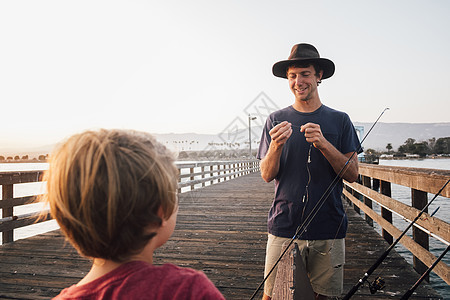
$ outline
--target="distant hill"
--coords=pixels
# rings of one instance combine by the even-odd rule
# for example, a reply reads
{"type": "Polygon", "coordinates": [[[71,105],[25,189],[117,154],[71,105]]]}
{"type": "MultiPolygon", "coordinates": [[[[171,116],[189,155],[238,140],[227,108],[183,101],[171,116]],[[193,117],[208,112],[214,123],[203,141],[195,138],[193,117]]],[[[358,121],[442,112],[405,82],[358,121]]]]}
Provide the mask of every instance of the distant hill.
{"type": "MultiPolygon", "coordinates": [[[[432,138],[450,137],[450,123],[384,123],[380,122],[375,125],[372,131],[367,137],[363,144],[364,149],[372,148],[372,149],[384,151],[388,143],[392,144],[394,151],[409,138],[414,138],[417,142],[426,141],[432,138]]],[[[218,146],[216,145],[226,142],[240,142],[240,148],[248,148],[248,128],[241,128],[232,136],[221,134],[197,134],[193,133],[183,134],[155,134],[157,139],[169,146],[175,146],[179,151],[188,150],[198,151],[208,148],[208,143],[215,143],[217,148],[227,147],[226,145],[218,146]],[[236,136],[240,137],[237,140],[236,136]]],[[[254,126],[252,129],[252,149],[258,146],[262,130],[261,126],[254,126]]],[[[354,126],[364,126],[364,137],[374,123],[354,122],[354,126]]]]}
{"type": "MultiPolygon", "coordinates": [[[[417,142],[426,141],[432,138],[450,137],[450,123],[380,123],[376,124],[372,131],[367,137],[363,144],[364,149],[371,148],[377,150],[385,151],[387,143],[391,143],[394,150],[403,144],[409,138],[414,138],[417,142]]],[[[237,133],[229,137],[223,133],[215,135],[211,134],[197,134],[193,133],[185,134],[156,134],[157,139],[169,146],[175,146],[179,151],[188,150],[199,151],[208,148],[208,143],[215,143],[216,148],[226,148],[226,145],[216,146],[225,142],[234,142],[238,141],[240,144],[239,149],[248,148],[248,128],[240,128],[237,133]],[[235,139],[237,135],[240,139],[235,139]]],[[[256,148],[260,139],[262,129],[259,125],[252,127],[252,149],[256,148]]],[[[364,126],[364,137],[374,123],[354,122],[354,126],[364,126]]]]}
{"type": "Polygon", "coordinates": [[[0,156],[4,156],[5,157],[10,156],[14,156],[18,155],[21,157],[25,155],[29,155],[30,159],[39,157],[39,155],[44,155],[49,154],[52,150],[54,146],[55,145],[44,145],[44,146],[25,148],[18,149],[10,147],[6,147],[0,148],[0,156]]]}
{"type": "MultiPolygon", "coordinates": [[[[364,149],[372,148],[372,149],[384,151],[388,143],[392,144],[394,151],[409,138],[413,138],[418,142],[427,140],[433,138],[450,137],[450,123],[380,123],[376,124],[374,128],[363,144],[364,149]]],[[[248,149],[248,128],[241,126],[228,131],[224,131],[220,133],[214,134],[181,133],[153,134],[158,140],[169,148],[176,151],[201,151],[215,149],[248,149]]],[[[38,155],[50,153],[55,145],[46,145],[46,146],[24,149],[0,148],[0,155],[29,155],[31,158],[38,155]]],[[[257,149],[262,130],[261,126],[256,125],[252,127],[252,149],[257,149]]],[[[363,136],[367,133],[372,125],[372,123],[354,122],[354,126],[364,126],[364,132],[363,136]]]]}

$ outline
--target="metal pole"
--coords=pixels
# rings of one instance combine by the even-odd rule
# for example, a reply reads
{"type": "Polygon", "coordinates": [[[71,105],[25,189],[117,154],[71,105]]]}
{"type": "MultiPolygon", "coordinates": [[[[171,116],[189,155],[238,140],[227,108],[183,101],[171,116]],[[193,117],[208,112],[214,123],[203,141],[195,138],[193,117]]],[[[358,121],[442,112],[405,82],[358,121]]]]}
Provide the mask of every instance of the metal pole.
{"type": "Polygon", "coordinates": [[[249,133],[249,157],[252,158],[251,140],[251,121],[256,119],[256,117],[251,117],[250,113],[249,115],[248,113],[249,133]]]}
{"type": "Polygon", "coordinates": [[[252,157],[251,142],[251,117],[249,113],[248,115],[249,131],[249,155],[250,159],[252,157]]]}

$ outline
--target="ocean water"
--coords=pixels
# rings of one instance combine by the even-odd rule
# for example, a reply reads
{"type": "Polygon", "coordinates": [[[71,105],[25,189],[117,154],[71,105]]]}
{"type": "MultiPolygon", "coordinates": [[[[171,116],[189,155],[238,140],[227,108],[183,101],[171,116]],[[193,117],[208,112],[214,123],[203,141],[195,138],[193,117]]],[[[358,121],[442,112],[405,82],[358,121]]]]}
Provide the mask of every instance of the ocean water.
{"type": "MultiPolygon", "coordinates": [[[[438,169],[450,170],[450,159],[416,159],[412,160],[380,160],[380,165],[438,169]]],[[[59,228],[55,220],[49,221],[21,228],[15,230],[14,235],[15,240],[29,237],[59,228]]],[[[19,184],[14,186],[14,197],[20,197],[29,196],[43,193],[45,189],[45,185],[41,182],[33,183],[19,184]]],[[[432,212],[439,207],[435,216],[445,221],[450,223],[450,199],[440,196],[435,199],[433,203],[429,208],[429,212],[432,212]]],[[[8,163],[6,164],[0,164],[0,172],[9,171],[21,171],[40,170],[47,169],[48,165],[45,163],[8,163]]],[[[392,184],[392,198],[400,201],[411,206],[411,193],[409,188],[403,186],[392,184]]],[[[445,282],[432,272],[430,277],[432,286],[446,299],[450,299],[450,288],[445,282]]],[[[35,211],[39,211],[43,208],[41,204],[31,204],[14,208],[14,214],[18,215],[35,211]]],[[[446,245],[434,238],[430,238],[430,247],[432,253],[437,257],[444,251],[446,245]]],[[[403,246],[399,245],[395,249],[412,265],[412,255],[403,246]]],[[[393,219],[393,224],[402,230],[408,226],[408,223],[394,214],[393,219]]],[[[447,255],[443,260],[448,266],[450,263],[450,255],[447,255]]],[[[381,233],[381,228],[375,223],[374,228],[381,233]]],[[[380,208],[374,204],[374,210],[380,213],[380,208]]],[[[434,195],[428,194],[430,201],[434,195]]],[[[190,189],[186,187],[182,192],[190,189]]],[[[411,232],[407,233],[412,236],[411,232]]]]}

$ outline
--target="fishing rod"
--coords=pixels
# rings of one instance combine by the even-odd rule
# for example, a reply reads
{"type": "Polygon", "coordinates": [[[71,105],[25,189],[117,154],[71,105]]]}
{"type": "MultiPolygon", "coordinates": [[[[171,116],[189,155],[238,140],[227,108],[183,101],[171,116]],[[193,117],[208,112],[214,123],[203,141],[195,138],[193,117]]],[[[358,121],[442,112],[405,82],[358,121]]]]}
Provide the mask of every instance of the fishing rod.
{"type": "Polygon", "coordinates": [[[441,254],[434,262],[422,275],[410,289],[404,294],[400,300],[404,300],[409,299],[409,298],[424,279],[428,276],[431,271],[443,258],[449,250],[450,249],[450,245],[449,244],[443,253],[441,253],[441,254]]]}
{"type": "Polygon", "coordinates": [[[275,263],[270,270],[251,297],[250,300],[253,300],[256,295],[264,284],[267,279],[271,274],[283,257],[296,238],[302,234],[312,221],[320,209],[323,205],[330,194],[339,181],[340,176],[344,173],[344,171],[356,153],[362,151],[362,145],[365,140],[386,110],[389,110],[389,108],[385,108],[381,113],[376,120],[372,125],[369,130],[360,142],[360,146],[357,151],[352,152],[351,156],[348,159],[330,184],[320,198],[317,203],[312,210],[303,223],[298,226],[294,235],[287,246],[281,254],[275,263]]]}
{"type": "Polygon", "coordinates": [[[435,196],[431,200],[419,213],[416,217],[399,236],[385,251],[378,259],[369,269],[359,281],[352,288],[345,296],[342,300],[346,300],[351,298],[362,284],[367,281],[368,278],[382,262],[386,258],[389,253],[406,233],[427,209],[434,200],[435,200],[450,181],[450,178],[441,188],[435,196]]]}

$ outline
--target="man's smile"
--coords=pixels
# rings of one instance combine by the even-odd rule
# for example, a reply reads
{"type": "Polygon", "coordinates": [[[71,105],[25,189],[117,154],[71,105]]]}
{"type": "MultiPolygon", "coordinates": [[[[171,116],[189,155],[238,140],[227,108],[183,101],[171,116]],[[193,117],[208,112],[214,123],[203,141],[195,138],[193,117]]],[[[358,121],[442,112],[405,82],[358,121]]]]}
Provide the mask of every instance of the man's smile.
{"type": "Polygon", "coordinates": [[[296,87],[295,90],[296,92],[301,94],[305,92],[308,88],[308,86],[303,86],[305,87],[296,87]]]}

